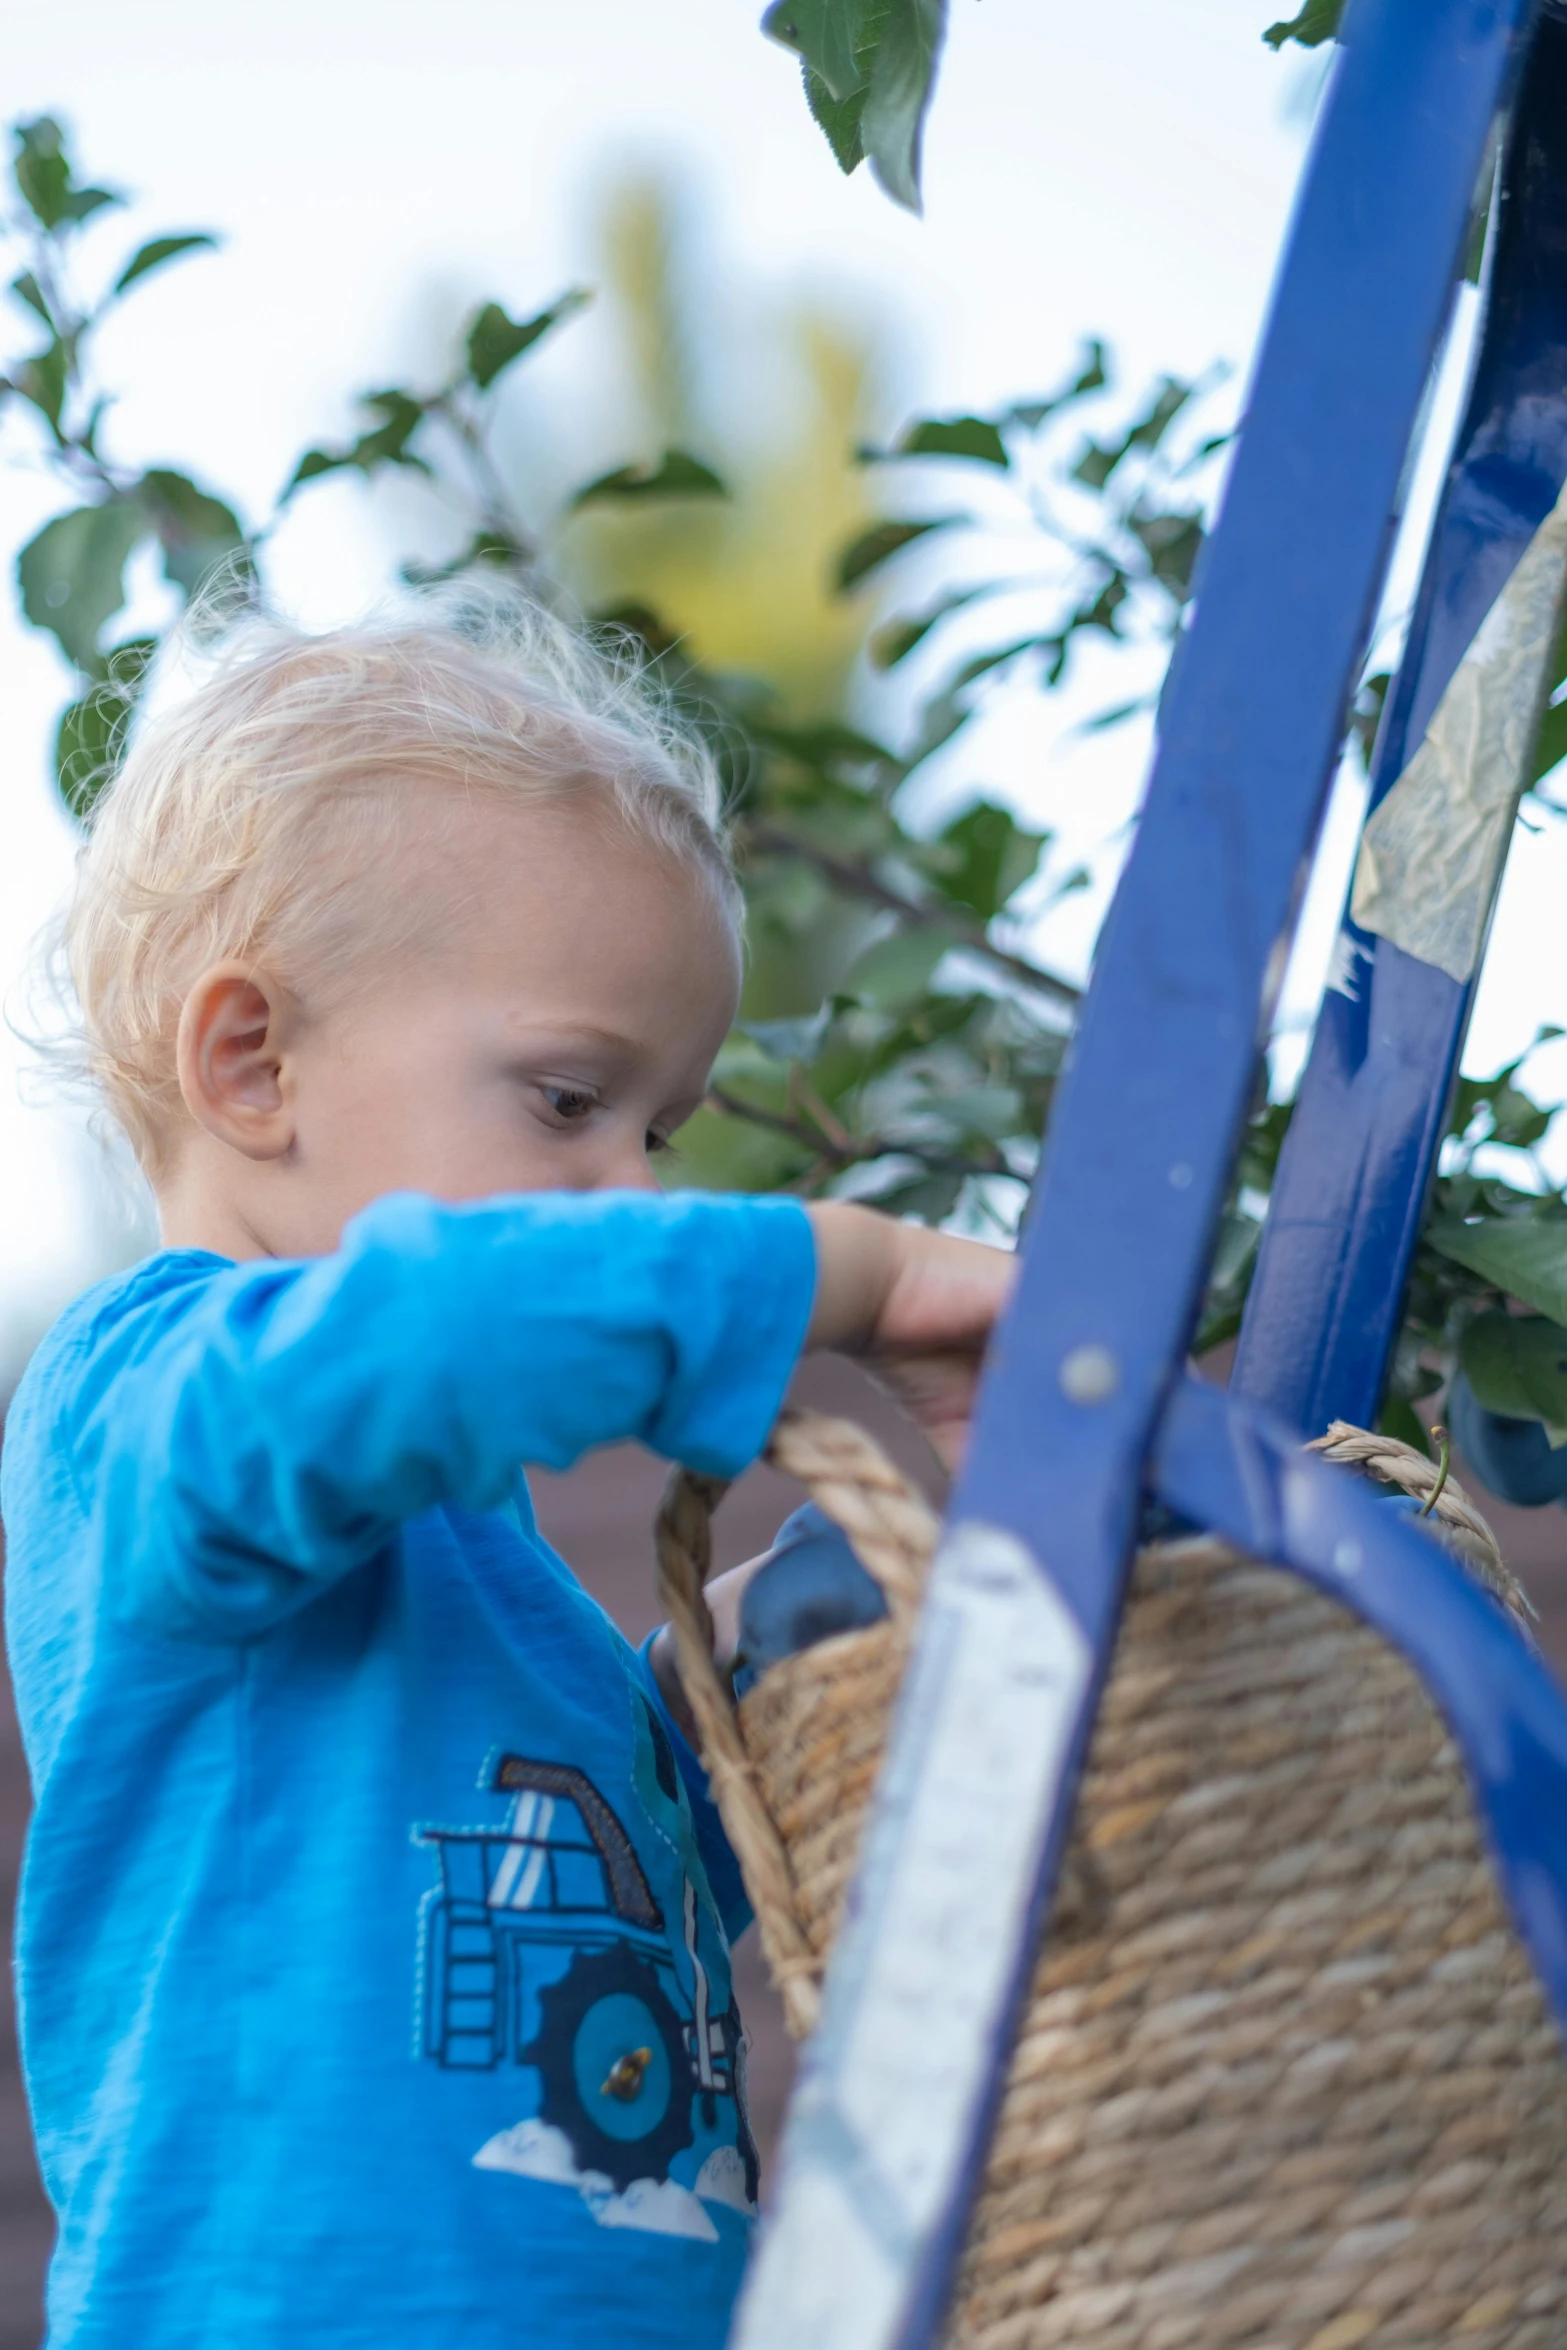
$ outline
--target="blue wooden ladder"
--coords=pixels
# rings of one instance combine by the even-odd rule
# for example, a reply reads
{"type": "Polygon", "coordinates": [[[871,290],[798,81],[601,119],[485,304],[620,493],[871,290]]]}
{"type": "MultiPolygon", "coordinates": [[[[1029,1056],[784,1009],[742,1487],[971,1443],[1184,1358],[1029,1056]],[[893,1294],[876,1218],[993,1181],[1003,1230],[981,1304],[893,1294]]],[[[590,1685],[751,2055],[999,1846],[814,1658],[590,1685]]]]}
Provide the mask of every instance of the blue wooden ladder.
{"type": "Polygon", "coordinates": [[[741,2309],[738,2350],[911,2350],[936,2341],[1116,1632],[1138,1520],[1150,1497],[1335,1594],[1408,1654],[1457,1734],[1515,1917],[1559,2013],[1567,2020],[1567,1701],[1492,1605],[1428,1538],[1299,1446],[1336,1414],[1365,1421],[1375,1411],[1474,986],[1349,922],[1276,1185],[1233,1385],[1224,1393],[1190,1377],[1186,1352],[1291,932],[1381,587],[1416,420],[1451,309],[1475,188],[1499,121],[1506,132],[1482,346],[1375,762],[1373,800],[1385,797],[1567,476],[1567,6],[1560,0],[1355,0],[1276,290],[1224,509],[1199,576],[1197,618],[1171,688],[1138,837],[1107,924],[1031,1209],[1018,1294],[994,1350],[826,1996],[789,2116],[773,2213],[741,2309]]]}

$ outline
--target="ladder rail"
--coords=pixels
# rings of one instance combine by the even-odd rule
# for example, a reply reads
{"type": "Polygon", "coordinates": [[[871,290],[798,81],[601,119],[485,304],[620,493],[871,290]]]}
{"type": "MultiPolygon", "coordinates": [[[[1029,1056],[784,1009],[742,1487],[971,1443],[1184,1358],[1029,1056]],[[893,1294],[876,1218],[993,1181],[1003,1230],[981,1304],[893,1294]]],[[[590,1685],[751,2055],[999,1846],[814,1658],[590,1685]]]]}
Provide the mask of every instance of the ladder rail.
{"type": "MultiPolygon", "coordinates": [[[[1338,1418],[1369,1426],[1377,1412],[1478,983],[1459,980],[1359,927],[1345,909],[1339,944],[1275,1178],[1231,1384],[1293,1425],[1314,1433],[1338,1418]]],[[[1478,629],[1567,480],[1567,16],[1551,9],[1541,17],[1505,154],[1485,319],[1470,392],[1433,528],[1407,639],[1374,751],[1368,806],[1375,810],[1401,774],[1478,629]]]]}
{"type": "Polygon", "coordinates": [[[1240,1129],[1388,554],[1390,522],[1494,113],[1510,99],[1534,15],[1531,0],[1356,0],[1303,188],[1221,518],[1200,567],[1194,628],[1169,692],[1150,790],[1055,1107],[1012,1306],[997,1335],[825,1995],[823,2026],[805,2056],[782,2147],[777,2200],[741,2305],[737,2350],[923,2350],[937,2338],[1118,1618],[1150,1439],[1181,1369],[1240,1129]]]}

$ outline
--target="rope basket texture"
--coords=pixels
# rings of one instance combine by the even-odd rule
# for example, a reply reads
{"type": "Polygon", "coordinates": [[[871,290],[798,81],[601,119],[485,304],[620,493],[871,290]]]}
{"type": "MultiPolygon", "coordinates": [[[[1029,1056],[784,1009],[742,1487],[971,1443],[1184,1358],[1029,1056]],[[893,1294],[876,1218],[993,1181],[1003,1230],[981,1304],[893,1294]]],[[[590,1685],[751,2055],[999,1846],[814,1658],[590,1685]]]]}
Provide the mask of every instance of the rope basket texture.
{"type": "MultiPolygon", "coordinates": [[[[1022,2020],[946,2336],[964,2350],[1429,2350],[1562,2350],[1567,2343],[1567,2069],[1556,2025],[1494,1886],[1456,1749],[1413,1671],[1366,1626],[1293,1576],[1200,1537],[1140,1553],[1077,1804],[1069,1853],[1022,2020]]],[[[782,1421],[768,1455],[839,1523],[888,1597],[889,1617],[774,1664],[734,1709],[713,1664],[704,1583],[717,1483],[676,1472],[659,1523],[660,1584],[721,1814],[739,1857],[792,2031],[810,2029],[937,1531],[925,1502],[858,1429],[802,1415],[782,1421]]],[[[1520,1617],[1525,1606],[1479,1514],[1451,1484],[1436,1505],[1445,1540],[1520,1617]]],[[[1437,1472],[1412,1449],[1336,1426],[1321,1445],[1427,1497],[1437,1472]]]]}

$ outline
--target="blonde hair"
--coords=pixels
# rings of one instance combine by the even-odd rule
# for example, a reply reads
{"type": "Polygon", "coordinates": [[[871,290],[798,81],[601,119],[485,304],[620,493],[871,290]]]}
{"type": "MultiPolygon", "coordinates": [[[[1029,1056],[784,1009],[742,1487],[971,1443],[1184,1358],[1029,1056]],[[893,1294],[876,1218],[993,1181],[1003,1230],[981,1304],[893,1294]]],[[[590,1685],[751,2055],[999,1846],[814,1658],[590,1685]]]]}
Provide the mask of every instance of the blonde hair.
{"type": "Polygon", "coordinates": [[[192,984],[218,959],[268,957],[283,978],[306,973],[318,989],[343,988],[372,951],[417,933],[420,911],[394,890],[378,905],[365,888],[376,859],[390,849],[409,785],[556,798],[596,789],[656,851],[702,871],[738,924],[739,897],[724,837],[721,783],[713,754],[623,645],[591,640],[517,594],[466,589],[428,596],[386,618],[314,636],[254,614],[203,645],[196,630],[181,632],[207,674],[182,700],[146,716],[92,813],[63,939],[77,1015],[71,1058],[100,1091],[148,1171],[158,1171],[181,1109],[175,1056],[181,1007],[192,984]]]}

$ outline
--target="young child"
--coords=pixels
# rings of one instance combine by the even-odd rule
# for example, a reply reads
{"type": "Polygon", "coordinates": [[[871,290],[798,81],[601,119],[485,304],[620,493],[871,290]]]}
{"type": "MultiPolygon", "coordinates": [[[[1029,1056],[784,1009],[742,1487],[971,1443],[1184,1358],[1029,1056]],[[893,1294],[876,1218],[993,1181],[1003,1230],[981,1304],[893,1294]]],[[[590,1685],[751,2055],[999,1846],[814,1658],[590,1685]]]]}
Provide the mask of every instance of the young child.
{"type": "Polygon", "coordinates": [[[660,1191],[649,1163],[699,1101],[737,1003],[742,948],[711,768],[640,687],[538,614],[472,627],[465,636],[430,617],[314,638],[256,628],[184,702],[146,722],[84,848],[68,941],[86,1055],[156,1189],[165,1247],[76,1302],[38,1350],[15,1398],[3,1453],[9,1646],[37,1803],[22,1883],[18,1958],[24,2065],[59,2241],[48,2292],[53,2350],[538,2350],[720,2344],[743,2260],[756,2183],[727,1945],[748,1917],[736,1870],[655,1666],[628,1646],[536,1531],[523,1472],[623,1438],[727,1476],[758,1454],[803,1347],[842,1348],[870,1360],[951,1455],[1010,1261],[852,1207],[660,1191]]]}

